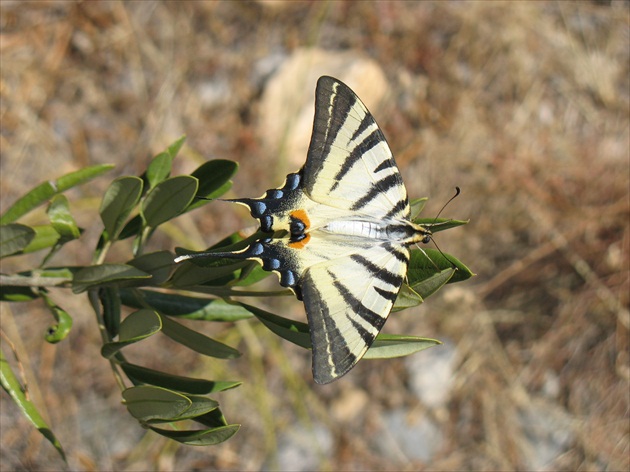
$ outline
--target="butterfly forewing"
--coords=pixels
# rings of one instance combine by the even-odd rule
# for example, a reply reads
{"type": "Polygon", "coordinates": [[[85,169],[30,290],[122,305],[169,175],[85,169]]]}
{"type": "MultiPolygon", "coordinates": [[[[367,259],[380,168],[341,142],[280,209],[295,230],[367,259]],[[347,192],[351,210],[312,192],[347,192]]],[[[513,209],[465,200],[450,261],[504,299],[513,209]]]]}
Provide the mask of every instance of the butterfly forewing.
{"type": "Polygon", "coordinates": [[[406,190],[386,140],[372,116],[352,90],[339,81],[330,77],[321,77],[317,83],[314,126],[306,163],[303,170],[304,191],[316,202],[345,209],[356,213],[369,215],[374,218],[391,217],[409,218],[409,205],[406,190]]]}

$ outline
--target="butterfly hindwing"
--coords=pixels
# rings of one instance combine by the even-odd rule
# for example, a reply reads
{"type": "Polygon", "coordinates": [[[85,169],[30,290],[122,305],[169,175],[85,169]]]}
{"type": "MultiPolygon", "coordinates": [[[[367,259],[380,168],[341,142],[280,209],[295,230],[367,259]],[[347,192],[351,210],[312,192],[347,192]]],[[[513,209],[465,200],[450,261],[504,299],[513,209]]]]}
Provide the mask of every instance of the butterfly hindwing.
{"type": "Polygon", "coordinates": [[[300,284],[310,328],[313,351],[313,374],[317,383],[328,383],[345,374],[360,360],[371,345],[384,324],[392,308],[406,273],[409,257],[409,253],[406,247],[383,242],[340,258],[335,258],[312,266],[305,271],[300,284]]]}
{"type": "Polygon", "coordinates": [[[309,236],[309,242],[302,246],[292,244],[288,238],[267,238],[259,240],[240,252],[220,254],[232,258],[256,260],[267,270],[277,273],[282,285],[293,290],[304,303],[307,314],[313,351],[313,375],[317,383],[328,383],[348,372],[363,356],[372,343],[387,319],[405,277],[410,254],[406,246],[385,241],[377,243],[365,239],[351,240],[314,231],[309,236]]]}

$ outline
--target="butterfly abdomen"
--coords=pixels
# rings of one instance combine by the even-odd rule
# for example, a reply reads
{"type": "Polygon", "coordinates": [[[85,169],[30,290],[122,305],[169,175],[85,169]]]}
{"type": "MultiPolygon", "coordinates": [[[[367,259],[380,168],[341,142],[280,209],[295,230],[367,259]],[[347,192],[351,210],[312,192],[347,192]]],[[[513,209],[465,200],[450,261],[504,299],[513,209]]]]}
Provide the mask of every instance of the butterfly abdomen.
{"type": "Polygon", "coordinates": [[[416,225],[405,220],[388,220],[366,219],[355,219],[337,220],[331,221],[320,229],[328,233],[359,238],[368,238],[375,241],[390,241],[405,244],[412,244],[422,240],[425,235],[430,235],[430,232],[420,225],[416,225]]]}

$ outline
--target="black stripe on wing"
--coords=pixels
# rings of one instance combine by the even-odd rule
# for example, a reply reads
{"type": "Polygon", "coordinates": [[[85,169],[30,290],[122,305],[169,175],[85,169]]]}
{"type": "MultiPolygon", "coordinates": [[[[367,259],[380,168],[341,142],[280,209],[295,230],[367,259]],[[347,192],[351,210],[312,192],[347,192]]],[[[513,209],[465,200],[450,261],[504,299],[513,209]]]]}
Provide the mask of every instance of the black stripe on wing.
{"type": "Polygon", "coordinates": [[[399,174],[391,174],[381,179],[371,186],[364,196],[359,199],[352,205],[351,210],[358,210],[368,205],[371,201],[385,193],[391,188],[402,185],[402,180],[399,174]]]}
{"type": "MultiPolygon", "coordinates": [[[[362,119],[360,124],[351,137],[349,141],[354,141],[366,130],[373,125],[376,126],[376,130],[380,135],[381,140],[385,140],[373,117],[371,115],[365,108],[365,114],[362,119]]],[[[355,101],[360,99],[355,95],[355,101]]],[[[347,115],[345,118],[347,119],[347,115]]]]}
{"type": "Polygon", "coordinates": [[[402,275],[393,273],[386,269],[375,264],[368,259],[358,254],[351,255],[351,259],[364,267],[371,275],[392,286],[398,288],[402,285],[403,279],[402,275]]]}
{"type": "Polygon", "coordinates": [[[312,368],[314,380],[320,384],[329,383],[348,372],[358,361],[357,357],[352,353],[337,325],[335,317],[340,315],[331,313],[327,302],[317,288],[308,270],[303,278],[302,289],[306,311],[308,318],[313,352],[312,361],[312,368]]]}
{"type": "Polygon", "coordinates": [[[331,151],[331,146],[343,126],[350,111],[356,102],[357,98],[349,88],[332,77],[323,76],[317,81],[315,104],[315,114],[311,139],[305,167],[305,173],[306,185],[311,188],[318,172],[321,168],[324,161],[331,151]]]}
{"type": "Polygon", "coordinates": [[[398,172],[398,169],[396,164],[393,158],[387,158],[389,159],[385,159],[374,169],[374,173],[377,173],[381,171],[392,167],[396,169],[396,172],[398,172]]]}
{"type": "MultiPolygon", "coordinates": [[[[353,313],[357,315],[378,331],[382,328],[389,313],[384,316],[374,311],[367,307],[349,290],[349,288],[337,280],[333,284],[344,300],[352,309],[353,313]]],[[[376,335],[362,329],[360,333],[368,348],[373,342],[376,335]]]]}
{"type": "Polygon", "coordinates": [[[397,297],[400,290],[400,286],[395,290],[388,290],[375,286],[374,289],[380,295],[385,299],[389,300],[393,303],[394,303],[397,297]]]}
{"type": "Polygon", "coordinates": [[[386,219],[394,217],[401,217],[408,220],[410,217],[410,209],[409,202],[406,196],[404,198],[399,200],[383,217],[383,219],[386,219]]]}
{"type": "Polygon", "coordinates": [[[406,274],[407,270],[406,269],[409,262],[409,253],[407,249],[402,248],[397,244],[393,244],[389,242],[383,244],[383,248],[385,249],[390,253],[403,264],[405,269],[402,272],[406,274]]]}
{"type": "Polygon", "coordinates": [[[317,82],[315,101],[315,113],[312,134],[304,170],[304,184],[307,191],[312,192],[319,172],[323,167],[325,159],[330,155],[332,146],[345,123],[350,112],[358,99],[352,90],[341,82],[331,77],[323,76],[317,82]]]}
{"type": "MultiPolygon", "coordinates": [[[[345,160],[339,171],[335,176],[335,182],[331,188],[331,191],[336,189],[341,181],[354,165],[357,161],[361,160],[364,154],[372,149],[385,140],[380,130],[376,129],[371,133],[360,143],[354,147],[345,160]]],[[[373,122],[373,119],[368,115],[365,116],[373,122]]],[[[363,120],[365,123],[366,119],[363,120]]]]}

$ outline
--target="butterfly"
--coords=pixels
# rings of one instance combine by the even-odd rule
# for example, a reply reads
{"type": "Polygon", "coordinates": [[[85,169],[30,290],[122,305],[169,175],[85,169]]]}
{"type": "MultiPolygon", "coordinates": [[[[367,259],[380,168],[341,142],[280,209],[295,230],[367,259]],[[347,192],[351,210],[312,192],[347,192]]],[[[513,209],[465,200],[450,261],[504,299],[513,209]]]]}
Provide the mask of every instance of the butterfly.
{"type": "Polygon", "coordinates": [[[259,220],[262,232],[269,234],[239,251],[190,254],[176,258],[177,262],[202,255],[207,256],[258,261],[265,270],[278,274],[281,286],[288,287],[304,303],[311,335],[313,376],[317,383],[326,384],[346,374],[364,355],[385,323],[405,279],[412,245],[430,240],[431,232],[427,227],[413,223],[406,189],[385,137],[367,108],[349,87],[335,78],[324,76],[317,81],[313,131],[305,164],[298,172],[289,174],[281,187],[268,190],[261,198],[244,198],[229,200],[248,207],[252,216],[259,220]]]}

